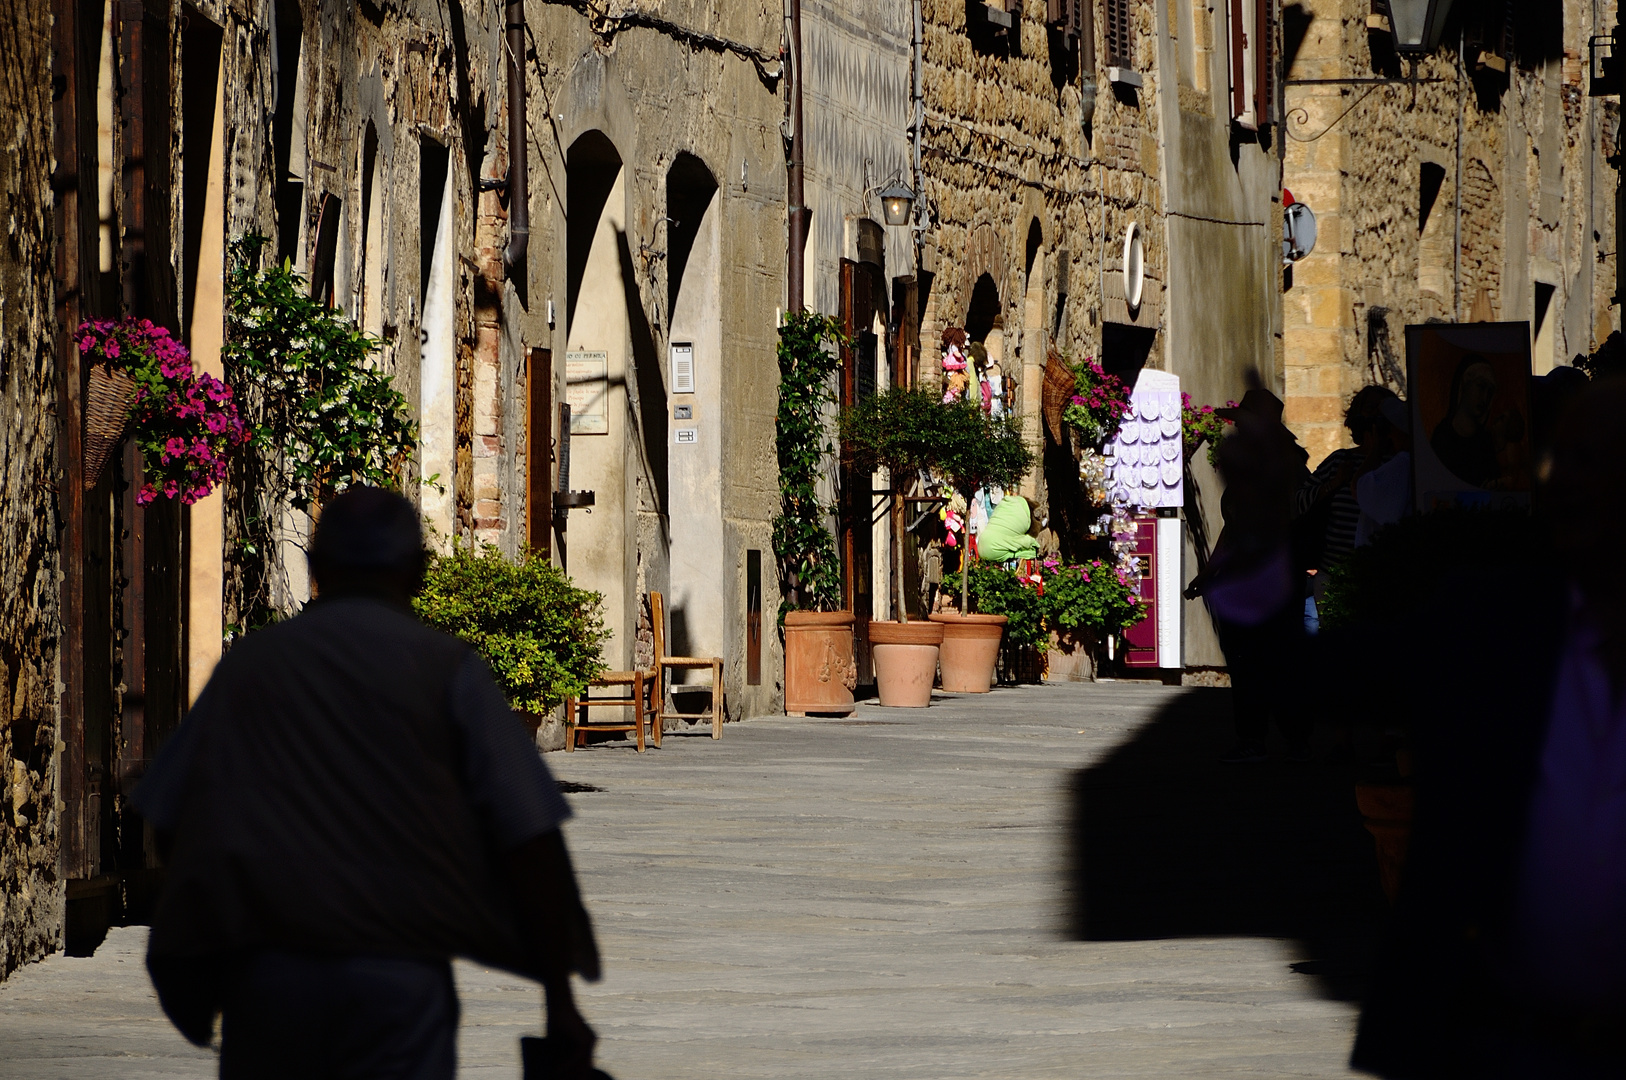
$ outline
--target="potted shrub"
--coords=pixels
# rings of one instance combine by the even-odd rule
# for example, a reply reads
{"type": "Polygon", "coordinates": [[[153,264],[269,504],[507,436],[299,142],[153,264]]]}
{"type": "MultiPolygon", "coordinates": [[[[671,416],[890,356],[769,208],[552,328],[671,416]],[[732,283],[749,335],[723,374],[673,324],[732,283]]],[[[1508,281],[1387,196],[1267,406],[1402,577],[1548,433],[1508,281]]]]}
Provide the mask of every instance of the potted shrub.
{"type": "MultiPolygon", "coordinates": [[[[939,395],[920,389],[897,387],[873,395],[842,411],[840,427],[843,442],[849,449],[861,475],[882,467],[888,470],[891,484],[891,509],[898,567],[903,566],[903,504],[908,478],[935,463],[945,412],[939,395]]],[[[903,575],[897,573],[896,620],[872,620],[868,626],[880,702],[883,706],[923,707],[929,704],[944,634],[941,623],[908,620],[903,575]]]]}
{"type": "Polygon", "coordinates": [[[1085,651],[1093,671],[1095,659],[1091,652],[1110,637],[1119,634],[1145,617],[1148,605],[1138,596],[1138,579],[1125,568],[1102,559],[1093,559],[1081,564],[1064,564],[1048,558],[1042,568],[1047,618],[1052,634],[1052,666],[1063,666],[1080,650],[1085,651]]]}
{"type": "MultiPolygon", "coordinates": [[[[964,401],[943,405],[937,453],[938,466],[969,507],[977,489],[996,486],[1013,488],[1031,467],[1034,456],[1023,440],[1020,420],[1010,413],[994,416],[984,412],[978,404],[964,401]]],[[[996,613],[979,614],[972,611],[971,583],[974,573],[958,575],[960,599],[958,613],[933,613],[931,620],[943,624],[945,633],[941,651],[942,687],[948,692],[986,692],[991,685],[1006,616],[996,613]]],[[[962,546],[963,565],[976,563],[969,542],[962,546]]]]}
{"type": "Polygon", "coordinates": [[[853,690],[856,683],[852,613],[839,610],[841,587],[839,558],[827,521],[832,510],[818,498],[817,484],[833,451],[826,428],[826,413],[836,400],[831,388],[840,357],[827,346],[839,346],[845,339],[837,319],[809,312],[790,313],[779,329],[777,357],[781,373],[776,424],[781,510],[773,521],[773,548],[778,562],[783,598],[779,612],[785,652],[785,710],[788,715],[824,714],[847,715],[854,711],[853,690]]]}
{"type": "MultiPolygon", "coordinates": [[[[1042,578],[1026,574],[1021,570],[979,560],[971,564],[970,596],[978,612],[959,638],[962,651],[976,654],[958,665],[972,678],[990,680],[976,683],[969,690],[958,686],[954,692],[986,692],[992,685],[993,668],[1002,645],[1007,656],[1007,679],[1021,656],[1040,652],[1049,644],[1048,598],[1041,586],[1042,578]]],[[[944,589],[957,590],[962,586],[960,574],[947,574],[943,582],[944,589]]],[[[949,689],[949,678],[945,675],[945,689],[949,689]]]]}
{"type": "MultiPolygon", "coordinates": [[[[429,558],[423,588],[413,601],[414,610],[425,623],[465,640],[483,656],[513,707],[535,733],[549,713],[570,696],[579,696],[590,681],[605,669],[601,651],[609,636],[602,619],[602,594],[576,588],[568,576],[544,557],[533,554],[512,562],[493,546],[485,545],[476,550],[458,546],[449,554],[429,558]]],[[[563,745],[561,728],[556,743],[563,745]]]]}

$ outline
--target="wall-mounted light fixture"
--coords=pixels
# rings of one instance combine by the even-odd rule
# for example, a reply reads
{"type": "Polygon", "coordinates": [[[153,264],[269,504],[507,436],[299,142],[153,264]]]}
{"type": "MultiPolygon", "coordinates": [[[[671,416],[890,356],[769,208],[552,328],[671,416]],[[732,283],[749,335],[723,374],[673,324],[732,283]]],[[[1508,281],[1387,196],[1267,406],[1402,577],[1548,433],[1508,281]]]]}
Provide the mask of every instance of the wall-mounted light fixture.
{"type": "Polygon", "coordinates": [[[1429,54],[1438,46],[1451,5],[1452,0],[1388,0],[1390,19],[1396,51],[1403,54],[1429,54]]]}
{"type": "Polygon", "coordinates": [[[899,182],[894,181],[891,185],[879,192],[885,223],[890,226],[900,226],[910,223],[914,199],[914,193],[899,182]]]}

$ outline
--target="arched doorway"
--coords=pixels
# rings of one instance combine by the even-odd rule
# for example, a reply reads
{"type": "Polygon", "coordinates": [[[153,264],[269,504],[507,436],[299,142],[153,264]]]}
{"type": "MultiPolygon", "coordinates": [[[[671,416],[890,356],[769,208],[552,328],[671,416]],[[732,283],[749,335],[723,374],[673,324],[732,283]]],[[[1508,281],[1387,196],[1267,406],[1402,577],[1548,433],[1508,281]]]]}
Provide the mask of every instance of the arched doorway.
{"type": "Polygon", "coordinates": [[[708,167],[693,154],[679,153],[668,171],[666,183],[666,222],[668,245],[668,340],[666,378],[671,397],[672,440],[667,468],[670,493],[671,570],[668,604],[671,652],[676,655],[726,656],[725,548],[722,521],[722,443],[724,419],[722,405],[721,246],[718,185],[708,167]]]}
{"type": "Polygon", "coordinates": [[[629,668],[634,661],[639,609],[639,489],[646,470],[635,406],[633,338],[634,328],[627,295],[635,288],[622,255],[626,231],[626,173],[620,153],[602,132],[590,131],[577,138],[568,151],[566,169],[566,343],[564,400],[570,404],[570,487],[595,492],[596,504],[590,512],[573,511],[560,535],[560,553],[578,586],[603,593],[605,623],[612,635],[605,658],[611,668],[629,668]]]}

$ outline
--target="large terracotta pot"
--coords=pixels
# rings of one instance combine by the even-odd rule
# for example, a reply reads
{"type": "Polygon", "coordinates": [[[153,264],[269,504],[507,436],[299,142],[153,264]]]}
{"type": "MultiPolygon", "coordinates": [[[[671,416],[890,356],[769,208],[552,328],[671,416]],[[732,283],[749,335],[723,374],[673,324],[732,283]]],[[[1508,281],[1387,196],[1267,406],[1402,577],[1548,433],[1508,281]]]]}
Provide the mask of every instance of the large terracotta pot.
{"type": "Polygon", "coordinates": [[[856,666],[854,662],[853,615],[849,612],[820,612],[794,611],[786,614],[784,626],[785,666],[785,712],[793,716],[816,714],[847,715],[854,711],[853,689],[856,683],[856,666]]]}
{"type": "Polygon", "coordinates": [[[942,625],[945,631],[941,653],[942,690],[952,693],[986,693],[991,689],[1000,643],[1007,617],[1003,615],[979,614],[966,615],[942,613],[930,615],[931,620],[942,625]]]}
{"type": "Polygon", "coordinates": [[[916,622],[870,621],[869,636],[880,705],[891,707],[924,707],[929,704],[938,663],[939,648],[944,638],[942,625],[932,622],[916,622]]]}
{"type": "Polygon", "coordinates": [[[1413,811],[1413,787],[1409,784],[1356,784],[1357,806],[1363,815],[1365,827],[1374,837],[1380,880],[1384,892],[1391,904],[1396,900],[1409,844],[1413,811]]]}

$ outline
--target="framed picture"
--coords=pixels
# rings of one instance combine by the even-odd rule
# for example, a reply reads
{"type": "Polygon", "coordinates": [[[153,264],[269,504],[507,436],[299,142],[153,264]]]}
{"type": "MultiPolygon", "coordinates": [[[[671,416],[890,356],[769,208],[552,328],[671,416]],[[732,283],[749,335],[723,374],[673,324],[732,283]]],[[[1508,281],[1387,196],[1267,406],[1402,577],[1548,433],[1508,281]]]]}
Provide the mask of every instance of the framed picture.
{"type": "Polygon", "coordinates": [[[1528,322],[1411,325],[1406,328],[1409,396],[1412,417],[1414,486],[1419,511],[1452,505],[1481,506],[1528,503],[1532,486],[1531,355],[1528,322]]]}

